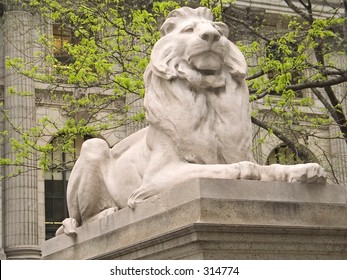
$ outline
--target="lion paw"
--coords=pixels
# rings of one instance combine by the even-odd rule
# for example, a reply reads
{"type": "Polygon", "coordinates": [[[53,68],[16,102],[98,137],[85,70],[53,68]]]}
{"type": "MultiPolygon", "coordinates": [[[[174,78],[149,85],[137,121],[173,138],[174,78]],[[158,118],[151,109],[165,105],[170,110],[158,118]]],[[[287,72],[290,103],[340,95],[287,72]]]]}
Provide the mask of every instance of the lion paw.
{"type": "Polygon", "coordinates": [[[67,218],[62,222],[62,226],[56,231],[56,236],[60,235],[64,233],[69,236],[74,236],[78,233],[76,233],[76,229],[79,225],[77,221],[75,219],[71,218],[67,218]]]}
{"type": "Polygon", "coordinates": [[[248,161],[244,161],[236,163],[232,164],[229,164],[227,170],[227,178],[230,179],[252,180],[259,180],[259,174],[258,165],[248,161]]]}
{"type": "Polygon", "coordinates": [[[151,189],[148,188],[141,187],[131,194],[128,200],[128,206],[133,209],[135,208],[137,204],[138,204],[145,199],[155,194],[155,192],[149,190],[151,189]]]}
{"type": "Polygon", "coordinates": [[[317,183],[322,184],[326,182],[326,178],[327,176],[324,170],[319,164],[315,163],[306,163],[308,164],[284,165],[277,165],[277,164],[270,166],[270,172],[268,175],[276,180],[284,181],[288,182],[311,183],[317,183]]]}
{"type": "Polygon", "coordinates": [[[322,167],[319,164],[315,163],[309,163],[305,164],[301,164],[295,165],[289,167],[287,172],[289,173],[288,180],[288,182],[292,182],[313,183],[325,183],[326,181],[326,173],[322,167]]]}
{"type": "Polygon", "coordinates": [[[134,198],[130,197],[129,197],[128,201],[128,205],[131,209],[135,209],[137,203],[138,205],[138,203],[134,198]]]}
{"type": "Polygon", "coordinates": [[[239,179],[248,180],[259,180],[260,178],[259,172],[258,165],[252,162],[244,161],[238,163],[239,167],[239,179]]]}

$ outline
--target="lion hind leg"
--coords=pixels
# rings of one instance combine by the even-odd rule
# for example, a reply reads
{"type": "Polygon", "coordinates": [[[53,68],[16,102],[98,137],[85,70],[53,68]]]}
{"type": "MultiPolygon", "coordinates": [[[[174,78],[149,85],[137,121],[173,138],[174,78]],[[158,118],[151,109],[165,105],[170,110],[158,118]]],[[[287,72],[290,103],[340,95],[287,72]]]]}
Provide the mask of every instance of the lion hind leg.
{"type": "Polygon", "coordinates": [[[79,225],[79,224],[75,219],[71,218],[67,218],[62,222],[62,226],[57,230],[55,235],[57,236],[62,234],[64,233],[69,236],[75,236],[76,234],[76,229],[79,225]]]}
{"type": "Polygon", "coordinates": [[[84,222],[89,222],[105,217],[118,211],[120,209],[117,207],[112,207],[105,209],[100,212],[89,218],[84,222]]]}
{"type": "MultiPolygon", "coordinates": [[[[58,229],[55,234],[57,236],[63,234],[65,234],[69,236],[74,236],[77,234],[76,230],[78,226],[79,228],[79,223],[73,218],[67,218],[62,222],[62,226],[58,228],[58,229]]],[[[104,217],[113,213],[114,213],[120,209],[117,207],[110,207],[91,217],[86,221],[84,222],[89,222],[104,217]]]]}
{"type": "Polygon", "coordinates": [[[86,222],[94,219],[98,216],[102,217],[108,211],[114,212],[118,205],[117,205],[107,188],[106,178],[108,177],[110,166],[110,150],[107,143],[103,140],[99,139],[90,139],[83,143],[82,147],[81,154],[74,167],[70,176],[67,191],[67,198],[69,214],[70,218],[75,219],[80,226],[86,222]],[[109,208],[114,210],[108,210],[109,208]]]}

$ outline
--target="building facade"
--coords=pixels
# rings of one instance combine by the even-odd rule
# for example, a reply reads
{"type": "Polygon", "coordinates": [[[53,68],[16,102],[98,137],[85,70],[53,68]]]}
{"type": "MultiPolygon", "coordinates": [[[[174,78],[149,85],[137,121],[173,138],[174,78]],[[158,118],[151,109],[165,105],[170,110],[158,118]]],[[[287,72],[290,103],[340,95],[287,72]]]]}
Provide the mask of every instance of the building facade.
{"type": "MultiPolygon", "coordinates": [[[[321,164],[329,173],[329,182],[347,185],[347,149],[346,140],[341,137],[337,137],[340,132],[338,125],[332,123],[331,125],[319,127],[316,137],[309,137],[302,139],[297,138],[299,143],[308,147],[311,160],[321,164]]],[[[259,0],[253,1],[239,0],[231,11],[235,14],[243,14],[242,20],[248,20],[251,22],[262,21],[262,26],[257,30],[266,37],[273,38],[275,33],[279,37],[283,32],[288,32],[288,21],[287,16],[297,16],[299,12],[294,12],[292,8],[284,1],[276,0],[265,1],[259,0]]],[[[293,152],[281,142],[277,136],[269,136],[267,131],[255,126],[254,137],[254,154],[257,161],[262,164],[276,163],[280,163],[279,157],[288,157],[293,152]],[[263,142],[264,137],[267,139],[263,142]]],[[[313,18],[328,18],[334,15],[345,17],[345,12],[343,1],[338,0],[324,1],[317,0],[311,1],[313,18]]],[[[298,104],[306,98],[312,99],[313,106],[298,106],[299,111],[306,113],[308,118],[316,116],[322,116],[326,113],[324,105],[310,89],[304,89],[298,93],[296,91],[298,104]]],[[[259,116],[263,116],[263,120],[267,122],[274,121],[272,116],[269,112],[281,97],[269,94],[275,103],[271,104],[267,103],[264,98],[256,101],[252,102],[253,111],[259,116]]],[[[340,101],[343,112],[347,112],[347,102],[346,97],[347,91],[345,82],[332,87],[338,101],[340,101]]],[[[335,68],[345,70],[346,58],[344,54],[334,54],[330,58],[335,68]]],[[[246,31],[241,34],[236,27],[235,33],[231,35],[237,40],[252,40],[246,31]]],[[[300,126],[305,129],[310,130],[310,124],[301,121],[300,126]]],[[[257,57],[251,57],[250,65],[257,65],[257,57]]],[[[312,50],[309,56],[312,61],[317,62],[312,50]]],[[[288,1],[299,7],[303,6],[295,1],[288,1]]],[[[308,76],[313,75],[308,69],[304,74],[308,76]]],[[[325,90],[318,89],[322,95],[326,95],[325,90]]],[[[288,163],[295,163],[295,159],[288,160],[288,163]]],[[[263,49],[266,50],[266,45],[262,45],[263,49]]],[[[291,73],[295,80],[295,73],[291,73]]],[[[293,131],[288,131],[288,134],[293,133],[293,131]]],[[[300,75],[297,79],[301,79],[300,75]]],[[[276,128],[276,121],[274,127],[276,128]]]]}
{"type": "MultiPolygon", "coordinates": [[[[18,172],[18,167],[5,166],[0,168],[0,176],[4,178],[0,183],[1,190],[0,195],[0,259],[40,259],[40,246],[45,239],[53,237],[56,229],[67,215],[65,198],[68,179],[72,166],[71,162],[78,156],[78,151],[84,139],[77,138],[75,144],[77,153],[73,155],[58,151],[51,155],[52,163],[56,158],[63,162],[70,162],[62,169],[58,170],[53,167],[50,171],[44,173],[38,168],[33,168],[23,173],[18,172]]],[[[3,104],[3,115],[0,120],[0,131],[8,131],[10,138],[19,140],[20,136],[18,129],[27,130],[36,125],[39,120],[48,115],[63,125],[65,118],[60,108],[64,103],[63,99],[52,99],[45,93],[49,90],[49,85],[35,81],[5,66],[5,58],[20,58],[26,63],[31,62],[35,52],[44,50],[37,49],[37,27],[41,28],[40,32],[45,32],[54,36],[57,44],[61,44],[70,37],[69,31],[53,25],[42,25],[39,16],[25,11],[21,6],[11,3],[15,1],[0,1],[0,100],[3,104]],[[10,94],[13,88],[22,92],[29,92],[34,94],[22,95],[10,94]]],[[[330,136],[336,134],[336,127],[322,129],[322,139],[319,146],[324,147],[329,155],[329,162],[333,164],[340,182],[347,185],[347,148],[344,140],[333,139],[329,141],[330,136]]],[[[267,141],[255,145],[254,154],[258,162],[262,164],[274,163],[280,155],[286,157],[289,152],[277,137],[267,137],[267,141]]],[[[237,2],[239,9],[253,9],[259,12],[269,14],[275,18],[278,14],[290,13],[290,9],[281,0],[260,1],[262,0],[246,1],[241,0],[237,2]]],[[[101,136],[111,147],[120,140],[143,126],[131,124],[120,128],[112,132],[108,131],[101,136]]],[[[9,142],[3,141],[0,145],[0,158],[15,158],[15,152],[9,142]]],[[[312,141],[311,150],[312,154],[323,166],[327,163],[319,156],[321,152],[312,141]]],[[[266,104],[259,102],[254,104],[254,109],[261,113],[268,110],[266,104]]],[[[254,128],[255,142],[259,139],[265,137],[266,131],[254,128]]],[[[38,165],[36,157],[26,160],[25,165],[34,167],[38,165]]],[[[141,107],[141,102],[135,101],[135,97],[130,97],[121,104],[131,103],[141,107]]],[[[51,135],[43,136],[40,141],[54,143],[55,139],[51,135]]],[[[338,86],[341,96],[346,96],[346,86],[338,86]]],[[[347,112],[347,97],[342,105],[347,112]]],[[[272,28],[280,28],[274,19],[272,28]]],[[[318,99],[316,100],[317,114],[320,112],[318,99]]],[[[340,64],[345,64],[344,58],[338,58],[340,64]]],[[[64,60],[64,53],[55,54],[64,60]]],[[[109,109],[113,108],[105,108],[105,115],[109,109]]],[[[77,93],[72,88],[72,94],[77,93]]],[[[59,95],[57,88],[55,93],[59,95]]]]}

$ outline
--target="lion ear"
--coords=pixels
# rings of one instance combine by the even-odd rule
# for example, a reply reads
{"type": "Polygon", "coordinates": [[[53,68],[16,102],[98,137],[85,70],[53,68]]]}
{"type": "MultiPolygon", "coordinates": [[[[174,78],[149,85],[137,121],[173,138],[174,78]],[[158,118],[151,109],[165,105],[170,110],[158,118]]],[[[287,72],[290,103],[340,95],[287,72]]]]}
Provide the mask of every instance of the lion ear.
{"type": "Polygon", "coordinates": [[[246,77],[247,71],[247,64],[245,59],[243,55],[237,46],[230,41],[229,40],[228,48],[227,52],[225,56],[225,64],[231,68],[231,74],[235,77],[239,79],[243,79],[246,77]]]}
{"type": "Polygon", "coordinates": [[[229,34],[229,29],[227,25],[225,23],[221,22],[215,22],[213,23],[215,27],[221,34],[227,38],[229,34]]]}
{"type": "Polygon", "coordinates": [[[168,21],[167,19],[161,27],[160,30],[161,37],[163,37],[175,29],[176,25],[171,19],[168,19],[168,21]]]}

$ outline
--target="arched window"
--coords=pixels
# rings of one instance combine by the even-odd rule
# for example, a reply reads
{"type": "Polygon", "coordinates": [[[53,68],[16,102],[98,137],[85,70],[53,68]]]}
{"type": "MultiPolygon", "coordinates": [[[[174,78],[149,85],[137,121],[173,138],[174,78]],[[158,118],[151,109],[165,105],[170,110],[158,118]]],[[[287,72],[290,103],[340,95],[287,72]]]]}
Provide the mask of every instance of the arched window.
{"type": "MultiPolygon", "coordinates": [[[[50,156],[51,163],[51,167],[49,171],[45,173],[45,223],[46,239],[49,239],[55,236],[55,232],[61,225],[63,220],[68,217],[68,214],[66,198],[66,190],[70,174],[75,161],[78,155],[83,142],[92,137],[77,137],[74,143],[75,152],[65,152],[60,148],[55,148],[50,156]]],[[[59,147],[58,143],[62,140],[58,137],[52,140],[53,147],[59,147]]]]}
{"type": "MultiPolygon", "coordinates": [[[[272,164],[281,164],[288,165],[293,164],[304,163],[293,150],[284,144],[281,144],[274,148],[269,155],[266,163],[269,165],[272,164]]],[[[309,152],[309,161],[312,162],[318,163],[317,159],[311,151],[307,151],[309,152]]]]}

